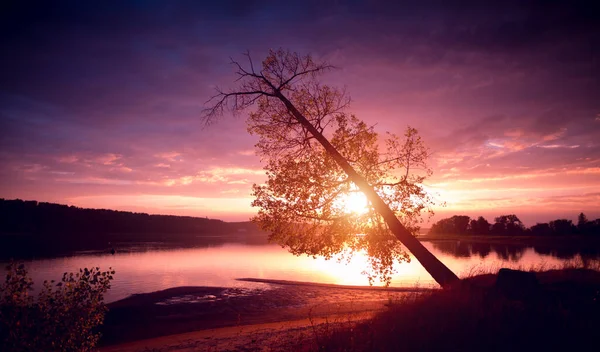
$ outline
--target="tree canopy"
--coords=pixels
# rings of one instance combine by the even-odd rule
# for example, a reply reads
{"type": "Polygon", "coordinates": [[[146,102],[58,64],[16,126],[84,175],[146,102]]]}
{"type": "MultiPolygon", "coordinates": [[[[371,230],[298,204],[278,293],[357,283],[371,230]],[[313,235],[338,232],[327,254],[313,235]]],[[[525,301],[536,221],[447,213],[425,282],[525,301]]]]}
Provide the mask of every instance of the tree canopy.
{"type": "MultiPolygon", "coordinates": [[[[391,234],[382,217],[367,203],[362,204],[361,192],[322,147],[314,146],[294,155],[298,150],[288,150],[284,157],[279,153],[277,158],[269,158],[266,167],[268,179],[264,185],[254,185],[253,194],[255,198],[253,205],[260,209],[254,220],[270,233],[270,238],[288,248],[294,254],[320,255],[329,258],[339,252],[350,256],[356,252],[364,252],[371,258],[372,274],[376,273],[382,281],[389,280],[394,259],[404,261],[410,258],[395,236],[391,234]]],[[[422,215],[431,212],[432,198],[421,185],[425,177],[410,173],[412,169],[418,167],[429,171],[425,162],[428,153],[415,129],[408,128],[402,140],[398,136],[388,135],[387,139],[389,150],[385,153],[378,153],[378,135],[363,122],[352,116],[341,114],[329,125],[336,126],[331,142],[369,182],[398,216],[406,228],[414,234],[418,232],[422,215]],[[401,170],[402,174],[398,176],[391,172],[401,170]]],[[[261,135],[260,150],[267,153],[278,148],[279,140],[275,135],[261,135]]]]}
{"type": "Polygon", "coordinates": [[[248,118],[248,132],[258,136],[257,150],[265,164],[267,183],[253,186],[254,206],[259,207],[259,214],[253,219],[270,234],[270,239],[289,249],[293,253],[330,258],[336,255],[349,259],[355,253],[362,252],[368,255],[370,266],[366,271],[370,279],[377,278],[385,282],[390,282],[394,261],[406,261],[410,259],[398,240],[402,241],[437,280],[443,284],[456,277],[420,244],[411,234],[416,234],[422,217],[432,213],[431,206],[435,200],[424,190],[423,181],[432,173],[426,163],[429,153],[416,129],[408,127],[402,137],[389,133],[383,138],[370,126],[346,111],[350,100],[343,90],[323,84],[318,79],[319,75],[332,67],[326,63],[315,63],[310,56],[279,50],[270,52],[260,68],[255,68],[248,54],[248,69],[233,60],[240,82],[238,87],[228,92],[219,90],[205,116],[207,122],[227,108],[238,111],[255,105],[248,118]],[[365,194],[367,201],[359,205],[361,194],[365,194]]]}
{"type": "Polygon", "coordinates": [[[433,224],[429,232],[429,233],[434,234],[467,234],[470,222],[470,218],[468,216],[460,215],[456,215],[449,218],[443,219],[433,224]]]}

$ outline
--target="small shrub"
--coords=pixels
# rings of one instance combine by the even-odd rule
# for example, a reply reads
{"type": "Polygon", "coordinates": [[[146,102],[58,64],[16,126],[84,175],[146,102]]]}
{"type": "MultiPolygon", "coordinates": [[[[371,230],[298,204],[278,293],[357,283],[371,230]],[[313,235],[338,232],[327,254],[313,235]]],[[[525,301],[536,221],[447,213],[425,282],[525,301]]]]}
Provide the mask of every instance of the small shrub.
{"type": "Polygon", "coordinates": [[[81,269],[78,273],[64,273],[60,282],[44,281],[42,290],[35,299],[30,293],[33,283],[24,265],[12,263],[6,267],[7,273],[4,283],[0,284],[0,350],[5,351],[87,351],[93,349],[101,335],[96,329],[103,321],[107,309],[103,303],[104,295],[110,287],[110,283],[113,278],[114,270],[101,272],[98,267],[81,269]]]}

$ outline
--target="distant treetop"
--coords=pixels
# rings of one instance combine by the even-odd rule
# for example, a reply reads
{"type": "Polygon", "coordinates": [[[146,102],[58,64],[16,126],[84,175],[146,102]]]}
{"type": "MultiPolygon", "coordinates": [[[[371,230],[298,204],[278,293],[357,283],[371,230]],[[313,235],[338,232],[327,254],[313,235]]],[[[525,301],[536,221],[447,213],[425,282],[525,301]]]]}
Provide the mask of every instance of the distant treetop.
{"type": "Polygon", "coordinates": [[[578,222],[576,227],[571,220],[563,219],[558,219],[545,223],[538,223],[527,229],[515,214],[503,215],[495,218],[493,224],[490,224],[484,217],[480,216],[476,220],[464,215],[457,215],[447,218],[441,220],[432,225],[429,234],[436,235],[446,234],[459,235],[539,235],[543,236],[556,235],[600,235],[600,218],[593,221],[588,221],[584,213],[580,213],[578,217],[578,222]]]}

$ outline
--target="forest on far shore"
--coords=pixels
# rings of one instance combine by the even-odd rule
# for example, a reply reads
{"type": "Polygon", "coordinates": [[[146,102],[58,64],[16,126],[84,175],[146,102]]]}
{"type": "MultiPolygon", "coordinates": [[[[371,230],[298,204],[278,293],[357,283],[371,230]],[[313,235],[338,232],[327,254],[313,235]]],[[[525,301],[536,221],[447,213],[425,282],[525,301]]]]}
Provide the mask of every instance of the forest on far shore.
{"type": "Polygon", "coordinates": [[[148,242],[158,242],[178,246],[190,246],[207,245],[225,242],[252,243],[266,243],[267,235],[251,222],[225,222],[221,220],[199,217],[158,215],[101,209],[89,209],[59,204],[33,201],[0,199],[0,258],[15,258],[35,256],[49,256],[83,250],[104,249],[109,250],[119,243],[148,242]]]}
{"type": "Polygon", "coordinates": [[[495,218],[493,223],[488,222],[488,220],[481,216],[476,219],[472,219],[468,216],[464,215],[455,215],[449,218],[443,219],[433,224],[428,233],[432,235],[512,235],[555,236],[586,235],[600,235],[600,219],[589,221],[584,213],[579,213],[577,224],[574,224],[572,220],[564,219],[558,219],[545,223],[538,223],[528,228],[524,226],[521,220],[515,214],[503,215],[495,218]]]}
{"type": "Polygon", "coordinates": [[[0,199],[0,232],[7,233],[46,233],[67,234],[71,233],[86,234],[111,233],[146,233],[150,232],[171,233],[198,233],[209,232],[223,229],[225,223],[221,220],[184,216],[156,215],[104,209],[90,209],[45,202],[0,199]]]}

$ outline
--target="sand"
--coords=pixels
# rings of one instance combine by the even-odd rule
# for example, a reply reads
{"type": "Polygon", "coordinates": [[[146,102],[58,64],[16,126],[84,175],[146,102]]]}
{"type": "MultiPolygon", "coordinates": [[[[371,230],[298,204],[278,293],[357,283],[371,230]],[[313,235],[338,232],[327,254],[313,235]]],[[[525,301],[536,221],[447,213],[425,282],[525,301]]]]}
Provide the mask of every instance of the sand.
{"type": "Polygon", "coordinates": [[[103,330],[104,337],[101,341],[101,351],[261,351],[308,350],[317,348],[319,338],[325,336],[329,330],[352,325],[359,321],[370,318],[373,314],[386,308],[389,303],[401,300],[410,295],[429,290],[422,288],[388,288],[345,286],[273,280],[245,279],[265,283],[265,289],[253,289],[210,287],[179,287],[151,293],[137,295],[109,304],[109,309],[103,330]]]}

